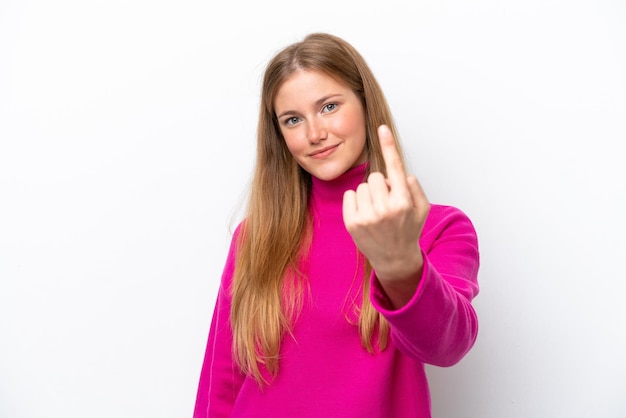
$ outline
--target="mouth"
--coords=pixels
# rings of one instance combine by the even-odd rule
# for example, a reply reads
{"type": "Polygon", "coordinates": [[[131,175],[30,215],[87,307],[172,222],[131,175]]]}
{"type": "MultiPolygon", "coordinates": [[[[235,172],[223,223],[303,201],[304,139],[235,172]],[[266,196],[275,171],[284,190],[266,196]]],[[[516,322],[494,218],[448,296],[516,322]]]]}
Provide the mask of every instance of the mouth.
{"type": "Polygon", "coordinates": [[[337,145],[328,146],[310,153],[309,156],[315,159],[321,159],[325,158],[330,155],[336,150],[339,145],[340,144],[335,144],[337,145]]]}

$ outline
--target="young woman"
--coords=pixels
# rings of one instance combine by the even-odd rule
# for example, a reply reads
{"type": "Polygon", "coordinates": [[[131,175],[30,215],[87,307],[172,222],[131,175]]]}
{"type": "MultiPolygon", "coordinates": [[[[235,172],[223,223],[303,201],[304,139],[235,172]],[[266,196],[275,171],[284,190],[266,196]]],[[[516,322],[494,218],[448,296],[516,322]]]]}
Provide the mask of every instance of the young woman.
{"type": "Polygon", "coordinates": [[[378,83],[360,54],[344,40],[328,34],[313,34],[279,52],[270,62],[264,76],[258,130],[257,160],[246,217],[235,232],[222,277],[199,383],[194,417],[367,417],[393,418],[430,417],[430,399],[424,363],[447,367],[456,363],[471,349],[477,334],[477,317],[470,303],[478,291],[477,277],[479,257],[476,233],[469,219],[457,208],[429,204],[416,178],[405,172],[391,113],[378,83]]]}

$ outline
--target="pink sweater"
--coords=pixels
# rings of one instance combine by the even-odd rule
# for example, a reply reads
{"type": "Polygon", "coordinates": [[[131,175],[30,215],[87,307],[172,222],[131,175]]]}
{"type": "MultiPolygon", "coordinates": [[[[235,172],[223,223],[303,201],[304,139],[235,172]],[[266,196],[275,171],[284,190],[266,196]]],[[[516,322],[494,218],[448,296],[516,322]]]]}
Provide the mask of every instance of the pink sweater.
{"type": "Polygon", "coordinates": [[[431,417],[429,389],[423,363],[449,367],[460,361],[473,345],[477,335],[477,318],[470,301],[478,292],[477,276],[479,261],[476,233],[469,219],[460,210],[447,206],[432,205],[419,242],[425,261],[421,282],[410,302],[400,310],[391,310],[373,271],[370,296],[375,308],[384,314],[391,326],[390,344],[384,351],[370,354],[361,345],[357,328],[346,320],[347,295],[352,295],[359,290],[358,278],[363,274],[358,266],[356,248],[342,221],[342,198],[344,190],[353,189],[363,180],[366,166],[362,164],[329,183],[314,178],[309,208],[314,213],[314,228],[310,254],[304,267],[310,284],[310,295],[294,328],[294,338],[287,336],[282,343],[278,377],[262,391],[253,379],[242,374],[233,363],[231,352],[232,335],[229,322],[230,296],[227,290],[231,282],[236,254],[232,244],[226,263],[212,321],[198,389],[194,418],[219,417],[318,418],[347,417],[394,418],[431,417]]]}

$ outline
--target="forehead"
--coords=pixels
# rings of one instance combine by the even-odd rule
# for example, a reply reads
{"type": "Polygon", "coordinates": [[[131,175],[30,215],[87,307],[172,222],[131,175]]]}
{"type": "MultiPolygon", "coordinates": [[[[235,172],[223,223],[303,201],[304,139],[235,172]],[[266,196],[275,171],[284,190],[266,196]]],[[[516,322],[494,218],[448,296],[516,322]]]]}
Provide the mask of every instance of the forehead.
{"type": "Polygon", "coordinates": [[[342,94],[353,94],[352,90],[348,85],[334,77],[320,71],[299,69],[290,75],[280,86],[277,91],[274,101],[274,107],[277,111],[284,106],[291,106],[299,104],[304,105],[313,103],[327,95],[342,94]]]}

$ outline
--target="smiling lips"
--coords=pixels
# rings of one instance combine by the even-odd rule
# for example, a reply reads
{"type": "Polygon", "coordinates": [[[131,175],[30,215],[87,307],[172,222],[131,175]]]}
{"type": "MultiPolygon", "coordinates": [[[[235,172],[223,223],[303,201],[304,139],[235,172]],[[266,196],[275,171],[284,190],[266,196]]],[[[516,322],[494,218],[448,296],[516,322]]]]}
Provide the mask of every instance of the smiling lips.
{"type": "Polygon", "coordinates": [[[339,144],[336,145],[328,146],[316,151],[312,152],[309,156],[315,159],[323,159],[327,157],[333,153],[337,148],[339,144]]]}

